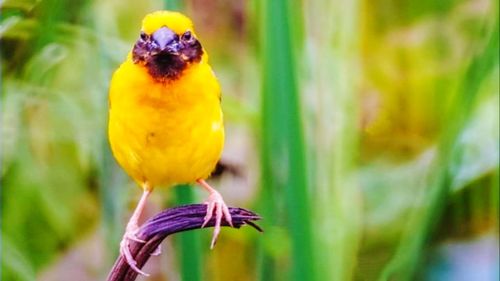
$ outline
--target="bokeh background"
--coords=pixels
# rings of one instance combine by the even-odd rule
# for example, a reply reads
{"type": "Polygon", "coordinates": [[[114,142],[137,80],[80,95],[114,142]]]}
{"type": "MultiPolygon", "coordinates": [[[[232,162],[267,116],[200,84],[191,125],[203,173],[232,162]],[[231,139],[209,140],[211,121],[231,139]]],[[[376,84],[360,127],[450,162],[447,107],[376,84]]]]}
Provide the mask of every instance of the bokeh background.
{"type": "MultiPolygon", "coordinates": [[[[144,270],[152,274],[151,280],[499,280],[498,252],[499,188],[499,32],[498,0],[374,0],[260,1],[188,0],[184,1],[76,0],[3,0],[1,4],[1,152],[1,280],[104,280],[116,257],[122,232],[141,192],[119,168],[110,153],[106,135],[107,117],[107,93],[110,77],[138,37],[142,16],[151,11],[167,8],[183,11],[193,19],[197,32],[210,56],[210,61],[222,85],[227,138],[220,172],[211,180],[230,205],[252,209],[263,216],[264,235],[249,228],[223,230],[215,250],[209,251],[210,229],[169,237],[163,244],[163,255],[151,259],[144,270]]],[[[202,201],[207,195],[199,188],[183,187],[156,189],[144,218],[166,207],[202,201]]]]}

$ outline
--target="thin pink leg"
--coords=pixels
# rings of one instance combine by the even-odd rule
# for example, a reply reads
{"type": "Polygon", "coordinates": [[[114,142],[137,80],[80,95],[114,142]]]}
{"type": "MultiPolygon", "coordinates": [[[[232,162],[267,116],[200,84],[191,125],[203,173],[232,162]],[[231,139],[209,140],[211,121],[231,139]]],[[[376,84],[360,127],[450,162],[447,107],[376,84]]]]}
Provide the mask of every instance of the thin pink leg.
{"type": "Polygon", "coordinates": [[[214,189],[204,180],[201,179],[196,181],[200,186],[207,190],[210,194],[208,198],[205,202],[207,205],[207,211],[202,227],[203,227],[209,222],[213,215],[214,209],[216,213],[216,222],[214,226],[214,230],[212,239],[211,244],[211,250],[214,247],[218,236],[220,232],[221,226],[222,217],[224,216],[225,219],[229,224],[232,228],[232,220],[230,212],[221,195],[221,194],[214,189]]]}
{"type": "Polygon", "coordinates": [[[142,243],[146,242],[137,237],[137,232],[139,229],[138,220],[144,209],[147,199],[151,192],[151,190],[149,187],[145,186],[143,193],[140,200],[129,221],[127,224],[125,233],[120,244],[120,252],[125,258],[130,267],[137,272],[145,276],[149,276],[150,275],[140,270],[136,265],[137,264],[130,251],[130,240],[142,243]]]}

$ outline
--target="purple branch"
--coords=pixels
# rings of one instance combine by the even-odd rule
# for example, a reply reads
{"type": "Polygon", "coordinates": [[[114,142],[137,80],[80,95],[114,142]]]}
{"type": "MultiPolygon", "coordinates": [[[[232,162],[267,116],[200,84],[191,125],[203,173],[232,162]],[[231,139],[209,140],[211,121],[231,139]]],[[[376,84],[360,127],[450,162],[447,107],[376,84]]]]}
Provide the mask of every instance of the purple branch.
{"type": "MultiPolygon", "coordinates": [[[[138,268],[142,268],[155,250],[168,235],[184,231],[201,228],[206,212],[206,205],[202,204],[192,204],[164,210],[153,217],[143,224],[139,231],[138,237],[147,243],[139,243],[132,241],[130,246],[131,252],[137,262],[138,268]]],[[[121,254],[116,261],[108,276],[108,281],[131,281],[135,280],[138,273],[131,269],[121,254]]],[[[247,224],[262,232],[262,229],[253,222],[261,219],[258,215],[250,211],[240,208],[229,207],[232,218],[232,223],[235,228],[239,228],[243,225],[247,224]]],[[[211,219],[205,227],[214,227],[215,219],[211,219]]],[[[228,226],[227,222],[223,218],[222,223],[223,226],[228,226]]]]}

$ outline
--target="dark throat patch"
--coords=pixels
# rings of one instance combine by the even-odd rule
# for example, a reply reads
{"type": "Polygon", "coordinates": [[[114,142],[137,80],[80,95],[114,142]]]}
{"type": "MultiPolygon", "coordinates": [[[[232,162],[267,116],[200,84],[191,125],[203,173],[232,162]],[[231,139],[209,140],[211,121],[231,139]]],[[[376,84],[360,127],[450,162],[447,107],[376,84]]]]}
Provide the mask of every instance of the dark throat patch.
{"type": "Polygon", "coordinates": [[[174,80],[178,78],[187,66],[187,62],[183,60],[177,55],[164,54],[152,57],[146,61],[145,65],[148,70],[149,74],[156,79],[159,80],[167,79],[174,80]]]}
{"type": "Polygon", "coordinates": [[[192,40],[189,42],[180,42],[182,46],[177,54],[173,54],[165,51],[155,52],[155,46],[150,42],[141,38],[134,46],[132,53],[134,63],[142,65],[147,68],[148,72],[155,80],[163,82],[178,79],[186,68],[193,63],[197,63],[201,60],[203,53],[202,47],[198,40],[192,40]]]}

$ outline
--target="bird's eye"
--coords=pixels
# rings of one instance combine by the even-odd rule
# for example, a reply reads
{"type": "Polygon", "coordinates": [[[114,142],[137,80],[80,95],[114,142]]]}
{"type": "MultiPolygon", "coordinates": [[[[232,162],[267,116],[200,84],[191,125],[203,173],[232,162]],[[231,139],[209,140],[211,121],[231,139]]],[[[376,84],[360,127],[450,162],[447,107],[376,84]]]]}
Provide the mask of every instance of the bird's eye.
{"type": "Polygon", "coordinates": [[[140,37],[142,40],[147,40],[148,39],[148,35],[144,32],[141,32],[140,37]]]}
{"type": "Polygon", "coordinates": [[[192,35],[190,31],[186,31],[182,36],[182,40],[184,41],[188,41],[192,39],[192,35]]]}

